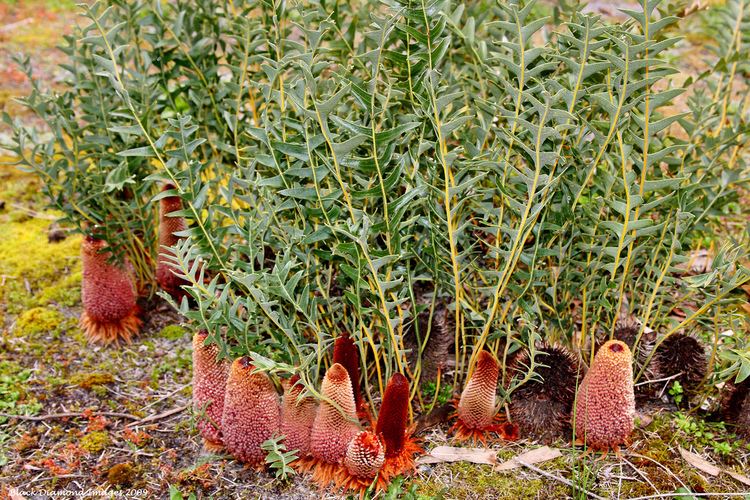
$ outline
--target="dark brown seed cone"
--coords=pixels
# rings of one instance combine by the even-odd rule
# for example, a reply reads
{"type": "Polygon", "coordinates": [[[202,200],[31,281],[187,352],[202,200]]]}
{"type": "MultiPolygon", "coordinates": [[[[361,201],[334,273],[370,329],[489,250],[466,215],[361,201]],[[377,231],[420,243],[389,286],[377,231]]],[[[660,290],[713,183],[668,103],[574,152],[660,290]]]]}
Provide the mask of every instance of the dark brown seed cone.
{"type": "MultiPolygon", "coordinates": [[[[583,370],[578,358],[564,347],[543,345],[537,349],[536,363],[536,377],[515,390],[512,394],[509,406],[511,421],[519,427],[520,436],[535,439],[548,445],[557,439],[568,439],[572,436],[571,419],[576,390],[583,375],[583,370]]],[[[529,352],[525,351],[515,359],[511,368],[511,374],[522,379],[530,368],[529,352]]]]}
{"type": "Polygon", "coordinates": [[[697,338],[683,333],[678,333],[667,337],[657,349],[653,358],[654,369],[658,378],[665,378],[681,374],[667,384],[671,386],[676,379],[683,388],[685,395],[689,398],[695,395],[706,374],[708,365],[705,347],[697,338]]]}
{"type": "MultiPolygon", "coordinates": [[[[416,367],[421,344],[429,330],[429,336],[422,355],[420,381],[425,382],[436,381],[439,367],[453,364],[453,350],[455,331],[454,315],[444,298],[437,298],[432,316],[432,323],[430,327],[430,308],[432,301],[432,287],[428,285],[421,285],[415,284],[414,288],[417,310],[422,309],[418,314],[416,319],[408,325],[404,335],[405,348],[409,351],[408,362],[413,369],[416,367]],[[416,331],[418,327],[419,338],[416,331]]],[[[407,302],[403,305],[413,313],[411,303],[407,302]]]]}
{"type": "Polygon", "coordinates": [[[750,377],[739,384],[730,381],[726,383],[722,391],[721,406],[722,416],[725,422],[733,426],[733,431],[737,434],[745,438],[750,439],[750,377]]]}

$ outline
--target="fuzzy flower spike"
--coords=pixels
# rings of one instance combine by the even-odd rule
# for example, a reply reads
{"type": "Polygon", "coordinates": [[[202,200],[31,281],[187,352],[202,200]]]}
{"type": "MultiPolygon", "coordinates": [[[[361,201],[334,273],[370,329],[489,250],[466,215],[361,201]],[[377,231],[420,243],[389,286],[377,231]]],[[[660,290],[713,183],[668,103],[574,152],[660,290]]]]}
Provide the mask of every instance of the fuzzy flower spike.
{"type": "Polygon", "coordinates": [[[106,344],[117,343],[121,340],[129,343],[134,335],[138,333],[141,324],[137,302],[137,294],[133,270],[127,261],[122,266],[110,262],[111,252],[107,250],[107,243],[103,240],[88,236],[82,240],[82,265],[83,269],[82,290],[83,311],[79,324],[88,339],[94,342],[106,344]]]}
{"type": "Polygon", "coordinates": [[[317,402],[309,396],[301,397],[305,387],[298,383],[300,376],[294,375],[288,382],[282,399],[281,418],[281,434],[285,436],[285,443],[287,451],[298,450],[297,457],[306,457],[310,452],[310,438],[312,427],[318,407],[317,402]]]}
{"type": "Polygon", "coordinates": [[[229,371],[229,364],[224,360],[218,361],[218,348],[215,344],[203,345],[208,335],[206,331],[200,331],[193,337],[193,410],[201,415],[197,425],[207,450],[216,451],[223,449],[223,444],[220,427],[223,413],[225,389],[229,371]]]}
{"type": "Polygon", "coordinates": [[[226,387],[221,427],[223,439],[226,449],[238,460],[254,467],[262,467],[266,453],[261,448],[262,443],[278,433],[280,425],[280,415],[279,398],[274,386],[266,374],[256,371],[248,357],[241,357],[232,363],[226,387]]]}
{"type": "MultiPolygon", "coordinates": [[[[166,247],[174,246],[180,239],[175,233],[187,230],[187,223],[183,217],[168,215],[182,209],[182,200],[176,196],[168,196],[160,199],[159,228],[159,255],[157,264],[156,277],[159,286],[176,300],[180,300],[185,293],[181,286],[189,283],[174,273],[169,257],[174,255],[173,251],[166,247]]],[[[174,189],[174,185],[168,184],[163,187],[162,191],[174,189]]]]}
{"type": "Polygon", "coordinates": [[[358,348],[350,336],[346,333],[336,338],[334,345],[333,359],[333,363],[341,364],[346,370],[349,375],[355,400],[358,417],[362,420],[367,421],[370,417],[369,413],[365,405],[360,386],[360,362],[358,348]]]}
{"type": "Polygon", "coordinates": [[[608,452],[611,448],[619,456],[619,446],[624,444],[634,429],[635,403],[633,378],[632,357],[630,350],[624,342],[616,340],[610,340],[599,349],[589,370],[579,388],[576,401],[575,426],[577,444],[586,444],[590,450],[608,452]]]}
{"type": "Polygon", "coordinates": [[[412,434],[413,428],[407,428],[410,393],[408,381],[405,376],[399,373],[395,373],[388,382],[382,401],[376,428],[376,432],[382,439],[385,445],[385,462],[381,472],[382,480],[385,486],[395,477],[402,474],[415,470],[415,456],[424,452],[412,434]]]}
{"type": "Polygon", "coordinates": [[[363,495],[375,480],[385,461],[385,449],[381,440],[373,433],[369,431],[361,431],[350,441],[344,461],[344,466],[338,469],[335,478],[336,486],[346,491],[353,491],[363,495]]]}
{"type": "Polygon", "coordinates": [[[503,421],[502,415],[496,415],[495,410],[497,384],[500,366],[496,358],[490,353],[482,350],[479,355],[475,370],[465,386],[457,406],[457,420],[452,429],[455,433],[455,440],[462,441],[480,442],[485,444],[489,433],[495,433],[504,440],[516,440],[517,432],[513,425],[503,421]]]}
{"type": "Polygon", "coordinates": [[[310,437],[310,446],[311,458],[298,460],[298,467],[303,470],[313,470],[313,480],[321,486],[326,486],[334,481],[342,466],[350,443],[360,430],[357,421],[355,400],[348,372],[341,364],[334,363],[326,373],[321,386],[321,393],[324,399],[320,403],[313,424],[310,437]]]}

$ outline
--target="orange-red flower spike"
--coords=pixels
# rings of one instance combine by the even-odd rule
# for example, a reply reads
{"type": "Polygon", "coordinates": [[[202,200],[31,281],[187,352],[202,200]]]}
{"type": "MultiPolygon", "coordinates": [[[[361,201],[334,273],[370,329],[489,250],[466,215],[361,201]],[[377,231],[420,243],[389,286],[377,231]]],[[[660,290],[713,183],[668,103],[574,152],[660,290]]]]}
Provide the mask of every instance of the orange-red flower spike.
{"type": "Polygon", "coordinates": [[[354,342],[348,334],[344,333],[336,339],[334,343],[333,362],[342,365],[346,370],[349,376],[358,412],[362,407],[364,401],[361,393],[360,384],[360,362],[358,349],[354,342]]]}
{"type": "Polygon", "coordinates": [[[198,421],[197,426],[204,441],[206,448],[212,451],[217,451],[223,448],[223,444],[221,432],[221,424],[223,412],[225,391],[229,370],[229,364],[224,360],[218,360],[218,347],[214,344],[204,345],[207,335],[207,331],[200,331],[193,336],[193,375],[192,379],[193,397],[193,408],[196,413],[202,414],[198,421]]]}
{"type": "Polygon", "coordinates": [[[385,463],[381,471],[381,477],[386,484],[394,477],[412,471],[415,467],[415,455],[422,453],[422,449],[407,428],[410,393],[408,381],[405,376],[399,373],[395,373],[388,382],[383,398],[376,427],[376,434],[381,437],[385,446],[385,463]]]}
{"type": "Polygon", "coordinates": [[[287,451],[298,450],[297,457],[304,457],[310,453],[310,436],[318,405],[312,397],[301,397],[305,387],[298,383],[299,375],[294,375],[288,382],[282,401],[281,416],[281,434],[285,436],[285,443],[287,451]]]}
{"type": "Polygon", "coordinates": [[[610,340],[599,349],[589,370],[581,383],[576,400],[575,426],[577,442],[584,443],[595,451],[617,450],[620,444],[624,444],[634,429],[635,403],[631,352],[626,343],[616,340],[610,340]]]}
{"type": "Polygon", "coordinates": [[[251,466],[260,467],[264,463],[265,453],[261,448],[261,444],[279,432],[280,424],[280,411],[278,395],[268,376],[255,370],[249,358],[243,356],[232,363],[226,387],[221,429],[226,449],[238,460],[251,466]]]}
{"type": "MultiPolygon", "coordinates": [[[[174,255],[173,251],[167,248],[175,245],[180,239],[175,233],[186,230],[188,226],[183,217],[168,215],[182,209],[182,200],[176,196],[168,196],[160,200],[159,229],[159,255],[157,263],[156,278],[159,286],[176,300],[180,300],[186,293],[181,287],[189,283],[175,274],[169,257],[174,255]]],[[[163,187],[162,191],[174,189],[174,185],[168,184],[163,187]]]]}
{"type": "Polygon", "coordinates": [[[137,294],[133,270],[127,261],[122,266],[110,262],[111,252],[107,250],[107,242],[88,236],[82,240],[82,265],[83,269],[82,288],[83,311],[79,323],[81,328],[90,341],[106,344],[117,343],[122,340],[129,344],[133,336],[137,334],[142,323],[138,315],[137,294]]]}
{"type": "Polygon", "coordinates": [[[297,466],[303,470],[313,470],[313,480],[322,486],[326,486],[335,480],[340,471],[350,442],[359,431],[356,413],[356,405],[348,372],[341,364],[335,363],[328,370],[322,382],[321,393],[324,398],[320,403],[313,424],[310,440],[310,446],[311,456],[309,460],[299,460],[297,466]]]}
{"type": "Polygon", "coordinates": [[[496,358],[490,353],[486,351],[481,351],[474,372],[468,381],[457,405],[457,420],[452,429],[455,433],[455,438],[459,441],[468,441],[485,443],[489,434],[494,432],[504,439],[509,440],[517,439],[517,431],[512,424],[504,423],[501,415],[495,415],[496,390],[500,366],[496,358]]]}

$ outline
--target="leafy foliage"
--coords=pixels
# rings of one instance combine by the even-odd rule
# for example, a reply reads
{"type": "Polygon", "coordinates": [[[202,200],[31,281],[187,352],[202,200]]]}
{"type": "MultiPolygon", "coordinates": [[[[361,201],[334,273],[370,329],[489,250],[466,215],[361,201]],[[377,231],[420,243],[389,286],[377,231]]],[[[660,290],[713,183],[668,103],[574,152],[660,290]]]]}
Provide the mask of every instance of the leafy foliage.
{"type": "Polygon", "coordinates": [[[673,64],[680,23],[659,0],[644,0],[626,23],[612,24],[563,2],[553,19],[538,16],[534,2],[405,0],[340,3],[268,0],[163,2],[113,0],[83,8],[89,24],[68,41],[70,81],[66,93],[54,97],[36,89],[25,103],[48,120],[54,136],[46,141],[17,127],[17,150],[22,162],[45,178],[48,197],[83,231],[87,220],[106,226],[111,239],[143,235],[142,252],[153,255],[151,201],[174,193],[182,198],[190,228],[175,249],[174,266],[188,281],[192,303],[174,304],[218,343],[225,356],[250,353],[269,370],[305,369],[311,391],[331,338],[345,331],[353,335],[368,366],[366,382],[380,389],[393,371],[408,373],[416,392],[431,331],[420,332],[416,362],[407,351],[426,292],[431,316],[438,302],[449,304],[455,357],[450,364],[456,383],[467,376],[481,348],[508,353],[544,338],[591,353],[598,337],[611,336],[622,313],[640,320],[639,340],[648,327],[660,340],[685,329],[717,330],[742,320],[733,304],[734,292],[750,278],[747,229],[739,230],[717,250],[710,272],[686,278],[680,266],[689,261],[689,253],[738,205],[737,188],[747,184],[748,92],[735,82],[748,65],[748,10],[743,0],[731,0],[721,12],[713,66],[697,78],[681,81],[673,64]],[[676,114],[673,102],[686,96],[688,112],[676,114]],[[155,197],[154,183],[168,183],[176,187],[155,197]]]}

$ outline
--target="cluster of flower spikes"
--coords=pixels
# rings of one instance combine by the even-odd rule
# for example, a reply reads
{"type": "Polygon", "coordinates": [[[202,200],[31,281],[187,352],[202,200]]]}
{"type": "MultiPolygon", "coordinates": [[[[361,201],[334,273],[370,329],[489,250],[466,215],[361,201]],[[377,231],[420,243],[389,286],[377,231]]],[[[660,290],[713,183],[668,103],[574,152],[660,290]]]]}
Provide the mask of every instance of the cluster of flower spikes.
{"type": "Polygon", "coordinates": [[[500,365],[498,361],[490,352],[484,350],[479,353],[475,370],[468,380],[456,405],[456,421],[451,429],[454,433],[455,440],[486,444],[487,440],[493,433],[499,438],[512,441],[518,439],[518,429],[512,424],[504,420],[502,414],[496,412],[496,395],[500,365]]]}
{"type": "MultiPolygon", "coordinates": [[[[208,448],[215,450],[222,447],[238,460],[251,466],[263,467],[265,454],[260,445],[275,435],[284,435],[286,450],[297,450],[298,459],[293,464],[298,471],[311,473],[313,480],[322,487],[330,487],[362,493],[374,483],[378,489],[385,490],[391,479],[415,469],[415,455],[423,452],[407,428],[409,397],[409,385],[403,374],[394,374],[386,387],[379,417],[374,430],[363,430],[357,416],[357,400],[349,372],[341,363],[335,363],[326,371],[320,390],[323,400],[319,403],[305,393],[297,375],[284,383],[285,390],[281,401],[270,379],[263,373],[256,371],[246,356],[238,359],[229,366],[217,358],[218,350],[215,345],[206,345],[207,332],[199,332],[194,338],[193,406],[206,415],[197,426],[208,448]],[[218,414],[220,426],[214,425],[218,414]]],[[[356,349],[334,355],[338,360],[357,355],[356,363],[349,360],[346,366],[360,368],[356,349]]],[[[336,344],[339,348],[350,345],[347,341],[336,344]]]]}
{"type": "Polygon", "coordinates": [[[121,339],[128,343],[138,333],[141,323],[137,301],[138,296],[133,267],[127,260],[121,265],[112,262],[112,254],[106,242],[93,236],[87,236],[82,240],[81,251],[83,275],[82,280],[82,296],[83,310],[79,323],[82,330],[90,341],[105,344],[118,343],[121,339]]]}
{"type": "Polygon", "coordinates": [[[599,349],[579,388],[576,400],[575,423],[576,443],[588,445],[589,450],[606,452],[612,448],[618,454],[620,445],[625,443],[634,429],[635,403],[631,350],[623,341],[610,340],[599,349]]]}
{"type": "MultiPolygon", "coordinates": [[[[107,345],[121,341],[128,343],[138,332],[142,323],[137,303],[138,293],[133,266],[126,260],[121,264],[113,263],[112,253],[105,241],[94,236],[88,236],[82,240],[81,250],[83,274],[82,283],[82,294],[83,312],[80,319],[80,327],[90,341],[107,345]]],[[[159,239],[160,251],[156,269],[156,279],[160,287],[178,301],[185,293],[182,287],[186,282],[175,274],[169,262],[169,257],[173,252],[166,247],[174,246],[179,240],[178,233],[187,229],[187,223],[183,217],[169,215],[182,209],[181,200],[176,196],[166,196],[160,200],[160,214],[159,239]]],[[[174,189],[174,185],[164,185],[163,191],[174,189]]]]}
{"type": "Polygon", "coordinates": [[[372,485],[383,491],[394,477],[412,471],[415,467],[415,456],[423,452],[407,426],[410,395],[408,380],[400,372],[393,375],[386,386],[377,422],[373,423],[369,411],[359,390],[359,358],[357,349],[351,338],[343,334],[334,343],[334,363],[326,373],[321,388],[323,398],[317,411],[310,433],[309,455],[300,457],[296,464],[300,470],[312,472],[313,480],[322,487],[333,486],[338,489],[362,493],[372,485]],[[361,430],[363,420],[371,430],[361,430]]]}

